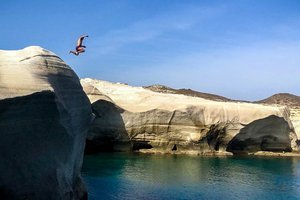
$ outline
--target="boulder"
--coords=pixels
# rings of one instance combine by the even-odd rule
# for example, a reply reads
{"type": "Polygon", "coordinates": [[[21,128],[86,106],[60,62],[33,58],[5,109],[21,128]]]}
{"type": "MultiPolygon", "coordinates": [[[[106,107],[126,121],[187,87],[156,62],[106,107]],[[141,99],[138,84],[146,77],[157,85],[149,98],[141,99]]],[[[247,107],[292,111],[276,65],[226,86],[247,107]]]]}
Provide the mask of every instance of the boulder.
{"type": "Polygon", "coordinates": [[[229,152],[236,154],[239,153],[253,153],[259,151],[292,151],[298,149],[297,138],[289,116],[289,110],[285,107],[270,106],[244,102],[223,102],[177,94],[163,93],[154,92],[141,87],[134,87],[123,84],[109,82],[91,79],[82,79],[81,82],[85,84],[89,84],[93,91],[98,91],[93,95],[87,94],[92,102],[92,106],[94,113],[104,113],[100,115],[96,114],[96,118],[94,126],[99,128],[88,131],[88,137],[91,141],[95,138],[100,141],[109,134],[105,129],[113,128],[114,139],[110,143],[118,142],[129,139],[132,143],[131,149],[146,152],[209,154],[214,153],[225,154],[229,152]],[[103,105],[110,105],[106,113],[103,105]],[[115,108],[112,116],[110,109],[115,108]],[[103,124],[103,120],[110,122],[103,124]],[[117,135],[122,135],[122,137],[117,137],[117,135]]]}
{"type": "Polygon", "coordinates": [[[83,157],[86,134],[92,118],[89,101],[82,89],[79,79],[72,69],[67,65],[55,54],[40,47],[33,46],[17,51],[0,51],[0,166],[0,193],[1,199],[29,199],[33,200],[54,199],[61,199],[65,200],[74,199],[87,199],[87,191],[82,181],[80,173],[83,157]]]}
{"type": "Polygon", "coordinates": [[[300,137],[300,96],[292,95],[294,94],[284,93],[277,93],[279,94],[275,94],[267,98],[256,102],[258,103],[275,106],[285,106],[289,108],[290,112],[290,118],[298,138],[300,137]]]}

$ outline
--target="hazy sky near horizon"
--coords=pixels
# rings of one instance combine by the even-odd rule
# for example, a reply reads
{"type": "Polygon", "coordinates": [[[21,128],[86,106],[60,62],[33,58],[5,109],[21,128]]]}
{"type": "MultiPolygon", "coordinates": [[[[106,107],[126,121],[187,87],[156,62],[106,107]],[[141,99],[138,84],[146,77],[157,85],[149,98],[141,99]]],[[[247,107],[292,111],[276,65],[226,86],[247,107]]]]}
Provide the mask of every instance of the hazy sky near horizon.
{"type": "Polygon", "coordinates": [[[59,55],[66,63],[70,65],[81,78],[88,77],[104,80],[127,83],[136,86],[142,86],[154,84],[161,84],[176,88],[190,88],[196,90],[220,95],[235,99],[252,100],[257,100],[265,98],[275,93],[283,92],[292,93],[300,96],[300,0],[204,0],[200,1],[184,0],[116,0],[112,1],[96,0],[85,1],[69,0],[60,1],[56,0],[47,1],[29,0],[10,0],[1,2],[1,29],[0,33],[1,43],[0,49],[19,49],[33,45],[41,46],[59,55]],[[74,48],[78,36],[85,33],[91,36],[84,41],[87,47],[86,53],[77,57],[68,53],[70,49],[74,48]]]}

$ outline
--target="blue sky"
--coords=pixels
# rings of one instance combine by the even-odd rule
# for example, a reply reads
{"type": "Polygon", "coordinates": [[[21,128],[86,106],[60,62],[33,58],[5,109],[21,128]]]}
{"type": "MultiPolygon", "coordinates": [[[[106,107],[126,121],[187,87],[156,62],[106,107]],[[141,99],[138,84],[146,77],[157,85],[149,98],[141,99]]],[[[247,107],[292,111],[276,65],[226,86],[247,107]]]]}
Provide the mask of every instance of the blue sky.
{"type": "Polygon", "coordinates": [[[130,0],[108,1],[92,0],[88,1],[64,0],[39,1],[29,0],[11,0],[1,2],[0,34],[1,42],[0,49],[19,49],[32,45],[38,45],[52,51],[58,55],[75,70],[79,77],[88,77],[140,86],[155,84],[161,84],[176,88],[189,88],[200,91],[222,95],[233,99],[256,100],[265,98],[275,93],[284,92],[292,93],[300,96],[300,0],[225,0],[221,1],[157,0],[130,0]],[[77,57],[69,54],[69,50],[74,48],[78,36],[86,33],[90,36],[85,42],[87,48],[86,53],[77,57]]]}

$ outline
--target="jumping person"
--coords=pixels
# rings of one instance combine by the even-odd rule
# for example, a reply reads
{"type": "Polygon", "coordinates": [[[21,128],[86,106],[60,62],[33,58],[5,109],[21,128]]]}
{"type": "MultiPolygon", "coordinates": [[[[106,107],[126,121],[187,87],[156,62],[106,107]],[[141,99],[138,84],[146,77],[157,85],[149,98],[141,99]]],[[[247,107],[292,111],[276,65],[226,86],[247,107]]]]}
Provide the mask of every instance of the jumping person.
{"type": "Polygon", "coordinates": [[[85,50],[86,46],[82,45],[83,41],[84,38],[89,36],[87,35],[82,35],[84,36],[80,36],[77,42],[77,44],[75,50],[77,51],[71,51],[68,53],[72,53],[77,56],[81,53],[85,52],[85,50]]]}

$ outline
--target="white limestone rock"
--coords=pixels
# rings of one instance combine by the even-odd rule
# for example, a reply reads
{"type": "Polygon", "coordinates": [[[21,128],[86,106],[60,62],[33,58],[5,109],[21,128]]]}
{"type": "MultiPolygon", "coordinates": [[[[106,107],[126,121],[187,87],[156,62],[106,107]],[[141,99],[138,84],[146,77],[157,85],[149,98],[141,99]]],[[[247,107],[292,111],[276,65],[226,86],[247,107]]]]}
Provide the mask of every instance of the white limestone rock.
{"type": "Polygon", "coordinates": [[[298,139],[300,136],[300,108],[290,108],[291,118],[292,123],[295,129],[296,135],[297,133],[298,139]]]}
{"type": "Polygon", "coordinates": [[[68,66],[55,54],[40,47],[34,46],[16,51],[8,51],[0,50],[0,165],[0,193],[1,199],[29,199],[34,200],[53,199],[87,199],[87,193],[80,174],[83,156],[86,134],[92,117],[89,101],[82,89],[79,79],[72,69],[68,66]]]}
{"type": "Polygon", "coordinates": [[[101,94],[98,89],[89,84],[82,82],[83,88],[91,102],[93,111],[95,118],[90,126],[86,141],[86,146],[85,153],[90,154],[95,153],[99,151],[131,151],[132,143],[128,136],[128,134],[124,124],[122,116],[119,114],[124,112],[124,110],[116,105],[110,98],[106,96],[101,94]]]}
{"type": "MultiPolygon", "coordinates": [[[[117,84],[104,81],[89,79],[82,79],[81,82],[87,85],[95,91],[97,90],[97,95],[88,95],[91,101],[94,112],[106,113],[105,108],[100,105],[110,103],[110,109],[113,107],[117,108],[113,114],[118,118],[117,124],[112,120],[107,127],[103,121],[109,121],[109,116],[99,115],[94,122],[94,126],[102,127],[101,129],[90,131],[87,138],[100,140],[103,136],[102,129],[113,128],[115,131],[114,135],[118,135],[116,130],[122,130],[120,134],[123,135],[125,130],[128,138],[133,144],[133,149],[152,148],[152,152],[165,152],[194,153],[199,154],[216,152],[219,153],[225,153],[229,151],[235,153],[251,153],[259,151],[290,151],[298,149],[296,135],[289,117],[289,110],[284,107],[277,107],[241,102],[220,102],[208,100],[196,97],[174,94],[157,93],[140,87],[133,87],[123,84],[117,84]]],[[[119,141],[116,136],[114,141],[119,141]]]]}

